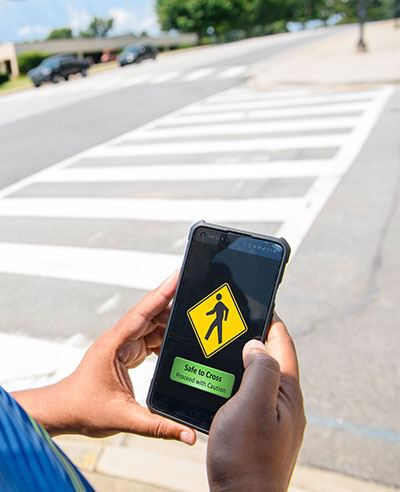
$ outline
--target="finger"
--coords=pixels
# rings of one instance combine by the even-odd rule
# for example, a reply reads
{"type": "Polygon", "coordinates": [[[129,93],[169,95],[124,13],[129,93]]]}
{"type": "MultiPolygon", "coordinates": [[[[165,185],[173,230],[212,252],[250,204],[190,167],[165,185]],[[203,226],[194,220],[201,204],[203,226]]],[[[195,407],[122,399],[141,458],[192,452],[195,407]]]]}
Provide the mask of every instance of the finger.
{"type": "Polygon", "coordinates": [[[280,366],[282,374],[286,375],[298,382],[299,380],[299,370],[297,356],[293,340],[290,336],[285,325],[279,317],[275,315],[268,335],[267,344],[267,353],[272,357],[277,360],[280,366]]]}
{"type": "Polygon", "coordinates": [[[180,441],[186,444],[191,445],[195,444],[196,440],[196,434],[193,429],[160,416],[152,414],[147,408],[141,407],[137,402],[129,413],[132,417],[131,422],[128,422],[124,430],[126,431],[145,436],[180,441]]]}
{"type": "Polygon", "coordinates": [[[241,384],[238,393],[234,398],[241,398],[249,410],[255,416],[262,412],[271,411],[275,414],[280,381],[280,370],[278,362],[267,354],[266,348],[262,342],[255,340],[251,340],[244,345],[243,354],[243,358],[245,370],[241,384]]]}
{"type": "Polygon", "coordinates": [[[145,296],[132,310],[148,321],[152,320],[162,313],[168,306],[174,295],[179,275],[179,271],[177,270],[169,277],[157,288],[145,296]]]}
{"type": "Polygon", "coordinates": [[[170,306],[169,306],[157,316],[153,319],[153,323],[155,323],[158,325],[166,326],[167,323],[170,315],[170,310],[171,312],[170,306]]]}
{"type": "Polygon", "coordinates": [[[151,333],[145,336],[145,343],[146,347],[151,349],[159,347],[161,345],[165,331],[164,327],[159,326],[151,333]]]}

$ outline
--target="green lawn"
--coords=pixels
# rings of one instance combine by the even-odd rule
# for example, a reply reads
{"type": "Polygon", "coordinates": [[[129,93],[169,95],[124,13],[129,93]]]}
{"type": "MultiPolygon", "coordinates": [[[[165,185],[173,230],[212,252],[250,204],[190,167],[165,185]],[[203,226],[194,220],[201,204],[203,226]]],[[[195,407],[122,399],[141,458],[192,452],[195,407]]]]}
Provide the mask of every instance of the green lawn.
{"type": "Polygon", "coordinates": [[[106,71],[118,67],[118,65],[117,61],[110,61],[112,62],[100,63],[91,66],[89,69],[89,75],[92,74],[106,71]]]}
{"type": "Polygon", "coordinates": [[[21,75],[17,77],[2,84],[0,84],[0,95],[31,87],[33,86],[33,85],[29,78],[25,75],[21,75]]]}

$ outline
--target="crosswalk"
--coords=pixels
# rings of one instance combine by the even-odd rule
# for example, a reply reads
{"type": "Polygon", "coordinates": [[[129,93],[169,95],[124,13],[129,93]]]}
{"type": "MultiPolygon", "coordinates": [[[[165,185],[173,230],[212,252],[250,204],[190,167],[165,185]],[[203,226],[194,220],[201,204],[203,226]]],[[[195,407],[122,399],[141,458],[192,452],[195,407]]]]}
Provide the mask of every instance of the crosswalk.
{"type": "MultiPolygon", "coordinates": [[[[29,376],[14,369],[17,363],[12,357],[0,363],[0,380],[11,388],[50,381],[74,364],[87,344],[147,291],[154,287],[180,265],[190,224],[201,219],[284,237],[290,242],[294,255],[312,224],[361,149],[391,92],[390,88],[353,92],[300,90],[264,92],[243,84],[186,107],[142,127],[69,158],[0,191],[0,308],[3,313],[14,313],[15,326],[3,327],[0,341],[5,347],[18,342],[29,361],[29,376]],[[45,365],[38,355],[38,338],[52,344],[52,353],[45,365]]],[[[143,396],[153,366],[150,360],[141,370],[145,381],[138,393],[143,396]]],[[[193,71],[187,81],[211,75],[204,70],[193,71]]],[[[163,82],[168,80],[168,72],[163,75],[163,82]]]]}
{"type": "MultiPolygon", "coordinates": [[[[36,99],[44,98],[50,95],[55,94],[73,93],[83,91],[103,92],[103,91],[142,85],[153,85],[164,83],[170,83],[193,82],[201,80],[221,80],[235,78],[246,78],[252,75],[255,69],[252,65],[222,66],[205,67],[191,70],[183,69],[177,69],[165,70],[160,71],[148,66],[138,66],[134,65],[123,69],[115,69],[109,72],[92,75],[82,79],[80,75],[72,77],[70,82],[61,81],[58,85],[50,84],[43,85],[39,90],[27,91],[9,96],[8,100],[13,99],[29,99],[33,97],[36,99]]],[[[4,98],[1,102],[8,102],[4,98]]]]}
{"type": "Polygon", "coordinates": [[[83,79],[80,74],[71,78],[68,82],[62,81],[58,84],[44,84],[40,88],[23,91],[0,98],[0,124],[6,124],[36,114],[82,101],[86,101],[88,98],[97,97],[120,90],[133,90],[137,87],[166,85],[171,84],[194,84],[200,82],[222,82],[230,79],[243,80],[253,75],[256,65],[238,65],[230,66],[218,65],[199,68],[166,68],[165,63],[157,64],[146,63],[138,65],[128,66],[124,68],[117,68],[97,74],[91,74],[83,79]]]}

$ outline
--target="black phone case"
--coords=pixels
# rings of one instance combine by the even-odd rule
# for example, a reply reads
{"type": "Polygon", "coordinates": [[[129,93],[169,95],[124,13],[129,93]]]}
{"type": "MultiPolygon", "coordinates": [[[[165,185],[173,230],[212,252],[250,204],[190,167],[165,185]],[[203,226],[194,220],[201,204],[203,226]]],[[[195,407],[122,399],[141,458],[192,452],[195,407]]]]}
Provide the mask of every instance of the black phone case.
{"type": "MultiPolygon", "coordinates": [[[[254,238],[268,240],[278,243],[283,247],[284,254],[273,293],[272,299],[261,338],[262,341],[265,342],[270,328],[275,307],[275,300],[278,289],[283,277],[285,269],[289,259],[291,250],[287,241],[283,238],[279,238],[218,225],[208,223],[202,220],[192,225],[189,232],[188,239],[177,286],[176,293],[179,291],[181,284],[184,270],[193,236],[197,228],[201,227],[205,227],[216,230],[220,232],[230,232],[242,234],[254,238]]],[[[209,428],[202,428],[184,420],[156,409],[151,404],[151,396],[153,392],[156,377],[161,359],[163,354],[172,317],[175,307],[175,302],[177,295],[175,294],[173,301],[169,318],[160,352],[148,393],[146,403],[151,412],[162,416],[188,426],[207,435],[209,434],[209,428]]]]}

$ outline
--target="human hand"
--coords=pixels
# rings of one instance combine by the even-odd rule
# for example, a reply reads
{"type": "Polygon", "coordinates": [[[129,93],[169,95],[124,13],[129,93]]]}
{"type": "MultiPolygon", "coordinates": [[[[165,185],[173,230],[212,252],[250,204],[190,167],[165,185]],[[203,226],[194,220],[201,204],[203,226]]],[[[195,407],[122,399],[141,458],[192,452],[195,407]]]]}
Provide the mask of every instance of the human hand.
{"type": "Polygon", "coordinates": [[[282,492],[287,491],[302,441],[306,422],[304,413],[302,393],[299,382],[298,364],[294,345],[284,323],[275,315],[269,334],[267,347],[261,342],[254,340],[248,341],[243,350],[243,357],[245,372],[238,393],[217,412],[211,427],[207,453],[207,467],[210,491],[247,491],[282,492]]]}
{"type": "Polygon", "coordinates": [[[134,390],[127,370],[139,366],[149,354],[159,352],[169,314],[169,304],[174,294],[178,278],[178,272],[176,272],[134,307],[113,327],[98,338],[88,350],[77,369],[69,376],[54,385],[39,389],[13,393],[14,398],[53,435],[65,433],[81,434],[93,437],[106,437],[122,431],[146,436],[180,440],[188,444],[194,444],[196,440],[195,432],[190,428],[153,414],[146,408],[139,405],[135,398],[134,390]]]}

